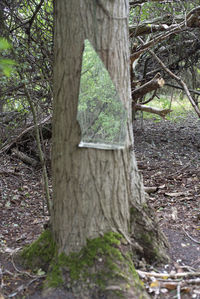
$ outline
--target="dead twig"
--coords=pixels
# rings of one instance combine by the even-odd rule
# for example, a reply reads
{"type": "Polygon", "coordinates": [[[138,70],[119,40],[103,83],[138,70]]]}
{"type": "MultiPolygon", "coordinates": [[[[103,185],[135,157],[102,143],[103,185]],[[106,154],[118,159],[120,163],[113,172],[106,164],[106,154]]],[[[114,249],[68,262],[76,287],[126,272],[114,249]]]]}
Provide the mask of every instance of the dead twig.
{"type": "Polygon", "coordinates": [[[30,285],[31,284],[43,276],[39,276],[41,277],[37,277],[28,282],[27,285],[24,286],[24,285],[19,286],[16,290],[16,291],[7,296],[9,298],[15,297],[17,295],[21,292],[28,288],[30,285]]]}
{"type": "Polygon", "coordinates": [[[167,279],[168,278],[172,278],[176,279],[181,278],[196,277],[200,277],[200,272],[190,272],[176,273],[170,274],[172,273],[161,273],[147,272],[139,270],[136,270],[139,275],[139,276],[144,277],[148,277],[163,278],[163,277],[167,279]]]}
{"type": "Polygon", "coordinates": [[[177,288],[177,299],[181,299],[181,292],[180,294],[181,290],[181,285],[182,284],[178,283],[177,288]]]}
{"type": "Polygon", "coordinates": [[[0,170],[0,175],[9,175],[22,176],[22,174],[16,172],[3,170],[0,170]]]}
{"type": "Polygon", "coordinates": [[[28,156],[24,153],[20,151],[16,148],[15,148],[11,150],[12,154],[16,155],[18,158],[24,162],[29,164],[33,166],[34,167],[36,167],[37,166],[39,162],[36,160],[28,156]]]}
{"type": "Polygon", "coordinates": [[[13,253],[11,256],[11,261],[14,268],[16,272],[20,274],[21,275],[26,275],[34,279],[36,279],[46,277],[46,275],[33,275],[26,271],[22,271],[17,268],[14,261],[13,257],[13,253]]]}
{"type": "Polygon", "coordinates": [[[198,241],[196,240],[187,233],[183,227],[184,234],[185,233],[189,239],[198,244],[200,244],[200,241],[198,241]]]}

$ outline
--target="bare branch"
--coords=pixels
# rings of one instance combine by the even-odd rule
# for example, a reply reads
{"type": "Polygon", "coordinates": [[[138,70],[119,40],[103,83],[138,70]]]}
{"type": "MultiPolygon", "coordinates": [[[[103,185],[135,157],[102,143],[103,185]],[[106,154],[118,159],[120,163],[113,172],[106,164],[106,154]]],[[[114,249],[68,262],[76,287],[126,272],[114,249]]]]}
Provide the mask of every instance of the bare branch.
{"type": "MultiPolygon", "coordinates": [[[[188,98],[196,112],[199,117],[200,117],[200,111],[198,107],[193,99],[187,86],[183,80],[179,77],[174,74],[170,69],[165,66],[165,65],[161,60],[153,51],[149,49],[149,53],[154,57],[164,70],[166,72],[174,79],[178,82],[178,84],[182,86],[188,98]]],[[[144,43],[143,41],[139,36],[138,39],[142,42],[140,43],[144,43]]]]}
{"type": "Polygon", "coordinates": [[[179,33],[189,28],[199,28],[200,26],[200,6],[198,6],[190,11],[185,18],[182,16],[183,17],[181,22],[180,23],[169,26],[166,24],[154,25],[156,24],[144,24],[136,26],[132,26],[130,29],[130,32],[132,36],[134,35],[138,37],[143,34],[147,34],[158,31],[166,31],[166,34],[161,34],[156,37],[148,42],[146,43],[143,42],[142,46],[139,47],[131,56],[131,60],[133,60],[137,59],[140,55],[146,51],[146,50],[171,36],[171,35],[179,33]]]}
{"type": "MultiPolygon", "coordinates": [[[[131,6],[135,6],[140,5],[149,1],[150,0],[139,0],[135,1],[130,1],[129,4],[131,6]]],[[[160,1],[162,3],[173,2],[173,0],[151,0],[151,1],[159,3],[160,1]]]]}
{"type": "MultiPolygon", "coordinates": [[[[183,90],[184,90],[182,87],[174,85],[170,83],[166,83],[165,85],[176,89],[183,90]]],[[[200,96],[200,92],[198,91],[192,90],[194,89],[189,89],[190,92],[200,96]]]]}

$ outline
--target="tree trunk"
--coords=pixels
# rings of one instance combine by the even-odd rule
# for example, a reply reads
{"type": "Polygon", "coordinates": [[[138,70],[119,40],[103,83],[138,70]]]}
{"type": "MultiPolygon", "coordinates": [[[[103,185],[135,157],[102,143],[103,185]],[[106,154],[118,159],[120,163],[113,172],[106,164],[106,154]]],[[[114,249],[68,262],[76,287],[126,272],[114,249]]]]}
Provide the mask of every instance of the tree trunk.
{"type": "Polygon", "coordinates": [[[72,252],[76,252],[86,245],[88,239],[92,239],[103,235],[107,232],[120,232],[140,255],[155,259],[164,257],[163,246],[163,236],[159,231],[154,219],[155,215],[147,206],[142,180],[139,174],[133,149],[133,134],[131,116],[131,93],[129,73],[129,56],[128,23],[129,13],[128,0],[117,0],[113,1],[75,0],[62,1],[58,0],[55,4],[55,49],[53,139],[52,167],[53,173],[53,207],[51,213],[51,222],[54,239],[60,251],[68,255],[72,252]],[[105,64],[118,91],[121,100],[127,112],[127,136],[125,149],[120,150],[106,150],[78,147],[81,137],[81,132],[77,119],[77,111],[83,47],[85,39],[89,39],[105,64]]]}
{"type": "MultiPolygon", "coordinates": [[[[88,1],[74,0],[72,1],[56,1],[55,8],[55,57],[54,82],[53,150],[53,177],[54,203],[52,213],[52,224],[54,237],[60,250],[68,254],[73,251],[77,251],[86,244],[87,238],[94,238],[108,231],[114,231],[121,232],[129,240],[130,226],[130,209],[133,205],[139,213],[146,204],[142,181],[139,175],[133,150],[133,139],[131,117],[131,94],[129,74],[129,56],[128,23],[129,12],[128,7],[128,1],[88,1]],[[85,38],[89,39],[105,64],[118,91],[128,115],[126,148],[122,150],[103,150],[78,147],[81,137],[80,127],[76,119],[77,112],[83,43],[85,38]]],[[[145,218],[140,220],[145,228],[147,221],[147,213],[142,213],[145,218]]]]}

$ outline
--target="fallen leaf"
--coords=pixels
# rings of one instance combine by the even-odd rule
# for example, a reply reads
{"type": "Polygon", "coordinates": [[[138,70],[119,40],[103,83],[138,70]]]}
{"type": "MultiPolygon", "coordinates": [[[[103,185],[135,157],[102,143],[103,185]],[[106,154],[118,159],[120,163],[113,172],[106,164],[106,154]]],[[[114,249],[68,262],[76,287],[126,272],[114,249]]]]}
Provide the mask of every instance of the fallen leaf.
{"type": "Polygon", "coordinates": [[[45,275],[45,272],[41,269],[40,268],[37,272],[37,274],[38,276],[45,275]]]}
{"type": "Polygon", "coordinates": [[[159,185],[158,189],[163,189],[167,186],[164,184],[160,186],[159,185]]]}
{"type": "Polygon", "coordinates": [[[162,282],[162,287],[166,288],[170,290],[173,290],[177,288],[177,283],[169,282],[164,282],[163,284],[162,282]]]}
{"type": "Polygon", "coordinates": [[[172,208],[172,212],[171,217],[173,221],[174,219],[174,221],[178,219],[178,215],[177,217],[178,212],[176,207],[174,207],[172,208]]]}
{"type": "Polygon", "coordinates": [[[184,244],[186,243],[181,243],[181,246],[184,247],[190,246],[190,243],[184,244]]]}
{"type": "Polygon", "coordinates": [[[160,284],[158,280],[156,280],[150,284],[150,287],[153,288],[158,288],[160,284]]]}

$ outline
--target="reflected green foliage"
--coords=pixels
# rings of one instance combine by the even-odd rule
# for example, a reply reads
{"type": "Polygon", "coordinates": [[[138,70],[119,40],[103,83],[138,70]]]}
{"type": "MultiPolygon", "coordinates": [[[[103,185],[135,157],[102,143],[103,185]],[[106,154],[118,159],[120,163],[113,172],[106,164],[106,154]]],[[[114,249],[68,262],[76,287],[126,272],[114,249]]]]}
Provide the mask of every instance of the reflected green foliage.
{"type": "Polygon", "coordinates": [[[6,54],[5,51],[11,48],[11,46],[7,40],[3,38],[0,38],[0,72],[3,72],[4,75],[9,76],[10,76],[12,69],[15,64],[14,60],[13,60],[6,58],[6,54]],[[5,55],[5,59],[4,57],[5,55]]]}
{"type": "Polygon", "coordinates": [[[119,96],[107,70],[98,55],[93,48],[87,39],[85,42],[85,47],[83,55],[79,100],[78,113],[78,120],[81,127],[82,135],[82,142],[89,143],[116,145],[120,145],[123,146],[125,142],[126,132],[126,113],[119,98],[119,96]]]}

